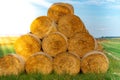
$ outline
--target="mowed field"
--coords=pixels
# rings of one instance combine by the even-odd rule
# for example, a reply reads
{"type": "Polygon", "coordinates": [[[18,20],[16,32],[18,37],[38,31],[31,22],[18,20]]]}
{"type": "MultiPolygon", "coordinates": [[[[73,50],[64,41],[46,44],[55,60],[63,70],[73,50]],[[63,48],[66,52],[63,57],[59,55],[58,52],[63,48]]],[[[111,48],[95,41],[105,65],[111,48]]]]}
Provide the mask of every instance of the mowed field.
{"type": "MultiPolygon", "coordinates": [[[[103,49],[103,51],[107,56],[109,59],[109,71],[108,69],[107,73],[101,74],[83,74],[82,72],[77,75],[73,76],[68,75],[66,74],[62,75],[58,75],[55,73],[54,72],[48,75],[36,74],[26,74],[26,72],[24,72],[17,76],[13,75],[6,76],[2,76],[1,75],[0,80],[120,80],[120,38],[105,38],[103,39],[99,39],[98,42],[102,45],[103,49]]],[[[8,54],[15,53],[13,43],[14,45],[14,41],[19,37],[0,37],[0,55],[1,57],[8,54]]]]}

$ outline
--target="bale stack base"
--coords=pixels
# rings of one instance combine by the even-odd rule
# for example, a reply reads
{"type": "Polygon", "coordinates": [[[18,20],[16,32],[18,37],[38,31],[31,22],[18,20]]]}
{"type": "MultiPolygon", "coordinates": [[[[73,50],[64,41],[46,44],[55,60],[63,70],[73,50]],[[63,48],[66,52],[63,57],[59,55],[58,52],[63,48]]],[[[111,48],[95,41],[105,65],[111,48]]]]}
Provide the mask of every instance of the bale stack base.
{"type": "Polygon", "coordinates": [[[52,58],[48,55],[42,52],[37,52],[39,53],[36,53],[29,57],[25,64],[25,68],[27,73],[36,73],[47,74],[51,73],[53,69],[52,62],[52,58]]]}
{"type": "Polygon", "coordinates": [[[58,74],[66,74],[75,75],[79,73],[80,69],[80,59],[78,58],[79,57],[71,53],[65,52],[63,53],[59,53],[61,54],[56,55],[53,61],[53,63],[54,71],[58,74]]]}
{"type": "Polygon", "coordinates": [[[81,63],[81,69],[83,73],[103,73],[107,72],[107,71],[109,67],[109,63],[108,59],[105,55],[104,53],[97,51],[93,51],[89,53],[88,53],[82,58],[81,63]]]}
{"type": "Polygon", "coordinates": [[[0,76],[2,75],[6,76],[4,75],[17,75],[24,71],[24,63],[25,63],[21,56],[20,56],[16,54],[11,54],[4,56],[0,58],[0,76]]]}

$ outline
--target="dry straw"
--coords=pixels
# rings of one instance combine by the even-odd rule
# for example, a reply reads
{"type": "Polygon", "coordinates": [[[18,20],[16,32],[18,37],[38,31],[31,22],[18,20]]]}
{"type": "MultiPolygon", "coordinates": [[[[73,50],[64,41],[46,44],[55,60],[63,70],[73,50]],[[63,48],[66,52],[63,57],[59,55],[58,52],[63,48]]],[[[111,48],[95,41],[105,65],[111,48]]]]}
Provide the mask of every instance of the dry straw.
{"type": "Polygon", "coordinates": [[[68,7],[71,11],[72,14],[74,14],[74,9],[72,5],[68,3],[59,2],[57,3],[52,4],[55,5],[59,5],[68,7]]]}
{"type": "Polygon", "coordinates": [[[31,34],[26,34],[21,36],[15,41],[14,46],[16,53],[20,55],[26,60],[28,57],[36,52],[42,51],[41,50],[41,42],[35,35],[31,34]]]}
{"type": "Polygon", "coordinates": [[[95,40],[90,34],[86,33],[78,33],[72,37],[68,40],[68,50],[71,52],[73,52],[77,54],[81,57],[83,57],[86,53],[95,49],[96,41],[95,40]]]}
{"type": "Polygon", "coordinates": [[[72,5],[64,3],[56,3],[52,5],[51,4],[50,8],[49,8],[47,13],[48,17],[50,17],[57,23],[60,17],[61,17],[68,14],[74,14],[74,9],[73,11],[72,5]]]}
{"type": "Polygon", "coordinates": [[[46,16],[42,16],[38,17],[34,20],[33,21],[31,24],[30,29],[31,33],[35,34],[37,36],[41,39],[47,35],[52,32],[56,32],[57,31],[56,26],[56,25],[52,19],[46,16]]]}
{"type": "Polygon", "coordinates": [[[97,41],[97,46],[96,50],[101,51],[103,51],[103,47],[101,43],[97,41]]]}
{"type": "Polygon", "coordinates": [[[21,56],[20,56],[16,54],[11,54],[1,57],[0,58],[0,76],[5,75],[3,76],[8,75],[17,75],[24,71],[24,63],[25,63],[21,56]]]}
{"type": "Polygon", "coordinates": [[[62,53],[60,52],[65,52],[67,49],[67,39],[64,35],[59,32],[55,32],[55,33],[50,34],[43,39],[42,43],[42,47],[43,51],[51,56],[53,56],[53,57],[57,54],[62,53]]]}
{"type": "Polygon", "coordinates": [[[69,38],[75,35],[76,33],[81,32],[87,32],[86,28],[85,27],[85,26],[82,21],[78,16],[70,14],[69,14],[67,15],[66,15],[60,18],[60,20],[58,22],[58,28],[57,26],[58,31],[62,33],[67,37],[69,38]]]}
{"type": "Polygon", "coordinates": [[[52,60],[51,56],[48,55],[42,52],[38,52],[29,57],[27,61],[26,60],[25,68],[27,73],[37,73],[46,74],[50,74],[51,73],[53,69],[52,60]]]}
{"type": "Polygon", "coordinates": [[[108,59],[105,55],[105,54],[99,51],[93,51],[88,53],[82,58],[81,63],[81,69],[83,73],[103,73],[107,72],[107,71],[109,67],[109,63],[108,59]]]}
{"type": "Polygon", "coordinates": [[[80,58],[77,56],[71,53],[65,52],[63,53],[61,53],[55,56],[55,58],[53,60],[53,65],[54,71],[58,74],[64,74],[75,75],[79,73],[80,71],[80,58]]]}

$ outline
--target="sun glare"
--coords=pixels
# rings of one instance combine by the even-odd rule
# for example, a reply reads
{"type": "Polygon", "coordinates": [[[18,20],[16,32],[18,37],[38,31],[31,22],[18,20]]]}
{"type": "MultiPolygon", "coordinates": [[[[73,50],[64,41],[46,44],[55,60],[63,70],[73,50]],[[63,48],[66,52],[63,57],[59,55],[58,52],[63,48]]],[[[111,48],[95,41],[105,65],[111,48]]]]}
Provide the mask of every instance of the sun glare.
{"type": "Polygon", "coordinates": [[[30,4],[28,0],[27,1],[21,0],[1,0],[0,3],[0,8],[1,12],[0,19],[0,35],[6,36],[7,35],[19,35],[29,32],[29,27],[31,22],[35,17],[35,13],[36,15],[34,7],[30,4]]]}

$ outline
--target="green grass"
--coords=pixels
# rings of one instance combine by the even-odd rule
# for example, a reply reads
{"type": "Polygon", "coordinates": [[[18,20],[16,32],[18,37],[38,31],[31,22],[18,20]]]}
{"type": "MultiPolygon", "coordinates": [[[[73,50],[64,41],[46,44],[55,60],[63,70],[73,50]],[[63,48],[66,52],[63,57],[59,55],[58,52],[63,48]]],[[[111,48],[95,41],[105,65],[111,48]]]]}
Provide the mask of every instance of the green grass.
{"type": "Polygon", "coordinates": [[[8,54],[15,53],[13,45],[0,45],[0,57],[8,54]]]}
{"type": "Polygon", "coordinates": [[[120,38],[119,40],[117,39],[110,39],[106,41],[101,43],[103,46],[105,51],[111,53],[115,56],[119,58],[120,58],[120,38]]]}
{"type": "MultiPolygon", "coordinates": [[[[110,53],[116,57],[120,59],[120,39],[111,39],[101,42],[102,46],[103,44],[104,50],[104,51],[109,59],[109,68],[107,72],[103,74],[84,74],[81,72],[77,75],[73,76],[66,74],[62,75],[59,75],[55,73],[54,72],[48,75],[36,74],[28,74],[25,72],[24,72],[19,75],[15,76],[16,75],[2,76],[1,75],[0,80],[120,80],[120,60],[115,59],[115,58],[110,55],[107,54],[110,53]]],[[[0,47],[0,51],[1,50],[5,53],[3,54],[7,54],[9,52],[14,52],[14,50],[12,49],[14,49],[12,45],[10,46],[7,45],[7,47],[4,46],[0,47]],[[10,48],[7,48],[8,47],[10,48]]]]}
{"type": "Polygon", "coordinates": [[[112,73],[98,74],[83,74],[81,73],[75,76],[71,76],[66,74],[62,75],[57,75],[59,74],[53,73],[48,75],[36,74],[27,74],[23,73],[17,76],[13,75],[7,76],[2,76],[1,75],[0,80],[119,80],[120,79],[118,75],[110,74],[112,73]]]}

